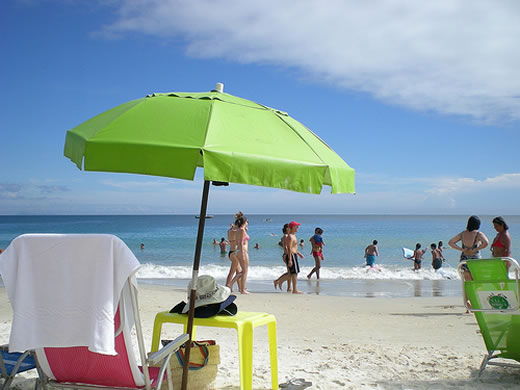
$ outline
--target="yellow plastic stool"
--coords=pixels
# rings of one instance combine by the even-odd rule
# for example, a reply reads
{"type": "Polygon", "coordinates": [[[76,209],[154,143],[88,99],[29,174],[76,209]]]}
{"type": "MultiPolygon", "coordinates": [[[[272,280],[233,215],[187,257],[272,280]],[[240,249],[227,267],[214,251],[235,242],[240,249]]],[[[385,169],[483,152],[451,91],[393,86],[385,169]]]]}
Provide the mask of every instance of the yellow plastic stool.
{"type": "MultiPolygon", "coordinates": [[[[228,316],[218,315],[208,318],[194,318],[193,335],[195,339],[196,326],[201,326],[225,328],[233,328],[237,330],[241,390],[252,390],[253,330],[257,326],[268,325],[268,335],[270,356],[272,389],[278,390],[278,382],[277,349],[276,320],[275,316],[267,313],[257,312],[239,312],[234,316],[228,316]]],[[[186,332],[188,316],[185,314],[180,314],[165,312],[161,312],[156,315],[154,324],[151,351],[153,352],[158,351],[163,323],[175,323],[184,325],[184,332],[186,332]]]]}

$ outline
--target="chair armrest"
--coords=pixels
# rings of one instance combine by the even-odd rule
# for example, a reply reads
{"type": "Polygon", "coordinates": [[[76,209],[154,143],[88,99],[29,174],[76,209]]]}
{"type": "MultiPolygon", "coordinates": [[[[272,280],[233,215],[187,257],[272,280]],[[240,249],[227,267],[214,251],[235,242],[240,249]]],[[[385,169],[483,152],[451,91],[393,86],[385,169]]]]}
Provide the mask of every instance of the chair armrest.
{"type": "Polygon", "coordinates": [[[171,341],[165,346],[160,349],[156,352],[155,352],[148,356],[147,362],[152,365],[154,365],[161,361],[176,351],[184,344],[189,340],[189,334],[182,334],[175,339],[171,341]]]}

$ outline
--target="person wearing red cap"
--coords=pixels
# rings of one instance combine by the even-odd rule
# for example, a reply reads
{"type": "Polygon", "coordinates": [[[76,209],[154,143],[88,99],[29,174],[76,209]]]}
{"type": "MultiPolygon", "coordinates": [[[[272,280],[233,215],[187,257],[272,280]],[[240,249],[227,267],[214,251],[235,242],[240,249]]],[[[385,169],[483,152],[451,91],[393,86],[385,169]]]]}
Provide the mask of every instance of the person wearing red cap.
{"type": "Polygon", "coordinates": [[[304,256],[298,250],[298,241],[295,235],[299,228],[300,224],[294,221],[289,223],[289,238],[287,259],[287,263],[292,283],[292,289],[294,294],[301,294],[302,292],[297,289],[297,278],[300,271],[298,260],[298,257],[303,258],[304,256]]]}
{"type": "Polygon", "coordinates": [[[295,227],[299,227],[301,224],[294,221],[293,221],[289,223],[289,228],[291,229],[295,227]]]}

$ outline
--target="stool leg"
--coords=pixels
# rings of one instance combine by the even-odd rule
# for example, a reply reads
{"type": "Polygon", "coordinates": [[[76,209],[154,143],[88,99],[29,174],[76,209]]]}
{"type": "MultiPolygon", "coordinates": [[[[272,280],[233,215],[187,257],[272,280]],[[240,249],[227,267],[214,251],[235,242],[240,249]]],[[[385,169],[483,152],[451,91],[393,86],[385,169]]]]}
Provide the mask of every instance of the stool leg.
{"type": "Polygon", "coordinates": [[[268,332],[269,344],[270,358],[271,370],[272,390],[278,390],[278,373],[277,350],[277,338],[276,321],[274,320],[268,323],[268,332]]]}
{"type": "MultiPolygon", "coordinates": [[[[196,327],[193,323],[192,330],[192,341],[194,341],[196,336],[196,327]]],[[[184,325],[184,333],[187,333],[188,331],[187,326],[187,322],[185,322],[184,325]]]]}
{"type": "Polygon", "coordinates": [[[151,352],[155,352],[159,350],[159,345],[162,327],[163,322],[157,318],[156,318],[154,322],[153,335],[152,339],[151,352]]]}
{"type": "Polygon", "coordinates": [[[253,352],[253,327],[251,322],[246,322],[238,326],[237,332],[238,336],[238,343],[239,361],[241,390],[252,390],[253,352]]]}

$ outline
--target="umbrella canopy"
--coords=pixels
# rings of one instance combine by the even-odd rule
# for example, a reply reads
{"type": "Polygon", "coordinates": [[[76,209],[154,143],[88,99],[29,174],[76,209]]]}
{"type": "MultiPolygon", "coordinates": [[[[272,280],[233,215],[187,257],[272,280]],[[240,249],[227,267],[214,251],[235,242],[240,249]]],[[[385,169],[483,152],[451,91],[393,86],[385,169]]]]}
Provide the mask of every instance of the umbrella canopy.
{"type": "Polygon", "coordinates": [[[158,93],[119,105],[83,123],[67,132],[65,147],[65,156],[71,159],[80,168],[91,171],[125,172],[193,180],[197,167],[204,167],[204,180],[238,183],[278,188],[308,193],[320,193],[324,184],[331,187],[331,193],[354,193],[354,171],[333,150],[311,131],[286,113],[222,92],[213,91],[206,93],[158,93]]]}
{"type": "MultiPolygon", "coordinates": [[[[226,183],[230,182],[278,188],[308,193],[320,193],[324,185],[331,186],[331,193],[354,193],[354,171],[326,144],[314,133],[286,113],[223,92],[221,83],[217,83],[217,90],[206,93],[158,93],[122,104],[92,118],[67,132],[64,154],[81,169],[92,171],[125,172],[193,180],[197,166],[204,169],[204,185],[193,267],[187,327],[191,341],[197,281],[209,190],[209,183],[226,183]]],[[[186,389],[188,377],[188,365],[184,365],[182,389],[186,389]]],[[[185,360],[189,361],[190,348],[186,348],[185,360]]]]}

